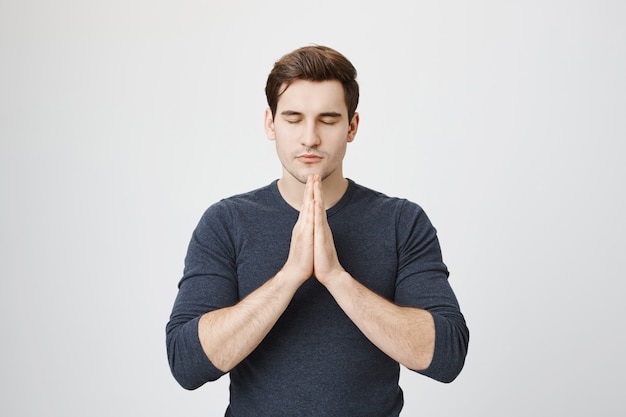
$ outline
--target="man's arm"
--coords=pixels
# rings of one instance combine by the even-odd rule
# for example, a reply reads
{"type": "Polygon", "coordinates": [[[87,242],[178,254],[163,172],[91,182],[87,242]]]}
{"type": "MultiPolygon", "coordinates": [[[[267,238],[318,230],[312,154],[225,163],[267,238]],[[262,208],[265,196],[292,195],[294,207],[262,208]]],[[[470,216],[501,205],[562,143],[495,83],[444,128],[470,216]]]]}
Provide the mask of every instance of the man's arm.
{"type": "Polygon", "coordinates": [[[213,365],[224,373],[228,372],[249,355],[261,342],[269,332],[285,310],[299,286],[298,282],[289,277],[287,272],[281,270],[279,273],[235,305],[210,312],[203,315],[198,322],[198,334],[202,348],[213,365]]]}
{"type": "Polygon", "coordinates": [[[292,232],[292,237],[288,259],[282,269],[276,275],[235,305],[212,311],[203,315],[198,322],[198,335],[204,352],[214,366],[223,372],[228,372],[249,355],[267,335],[288,306],[298,288],[313,274],[313,233],[314,221],[313,190],[311,180],[305,187],[304,203],[297,221],[292,232]]]}
{"type": "Polygon", "coordinates": [[[371,342],[393,359],[410,369],[417,371],[427,369],[433,358],[435,339],[435,328],[432,315],[426,310],[410,307],[399,306],[368,289],[344,271],[336,277],[327,277],[324,284],[347,315],[371,342]]]}
{"type": "Polygon", "coordinates": [[[364,286],[347,273],[339,263],[330,228],[327,221],[323,200],[320,181],[314,181],[315,217],[314,240],[314,275],[329,291],[347,315],[371,342],[393,359],[410,369],[421,370],[428,368],[433,356],[435,339],[435,329],[432,316],[428,311],[411,307],[401,307],[382,297],[364,286]]]}
{"type": "MultiPolygon", "coordinates": [[[[414,256],[426,248],[417,249],[423,244],[414,239],[418,236],[407,237],[406,243],[411,263],[401,266],[404,271],[396,289],[396,300],[403,305],[396,304],[368,289],[343,269],[339,262],[331,231],[327,221],[320,184],[314,184],[315,207],[314,250],[314,275],[329,291],[346,314],[371,342],[393,359],[409,368],[441,382],[450,382],[457,377],[464,365],[469,339],[469,333],[455,297],[447,282],[447,276],[443,272],[432,274],[414,267],[420,260],[414,256]],[[423,301],[425,306],[421,308],[414,304],[415,296],[423,301]],[[429,275],[426,280],[416,277],[425,273],[429,275]]],[[[434,235],[430,232],[429,243],[425,243],[431,253],[428,258],[437,257],[438,247],[434,235]]]]}

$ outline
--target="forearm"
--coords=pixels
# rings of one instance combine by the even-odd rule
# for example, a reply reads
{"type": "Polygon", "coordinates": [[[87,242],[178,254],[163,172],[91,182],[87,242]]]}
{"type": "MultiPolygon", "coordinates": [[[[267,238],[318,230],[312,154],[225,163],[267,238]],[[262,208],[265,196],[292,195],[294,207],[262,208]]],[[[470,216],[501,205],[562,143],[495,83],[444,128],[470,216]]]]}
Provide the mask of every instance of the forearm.
{"type": "Polygon", "coordinates": [[[410,307],[399,306],[368,289],[352,277],[346,272],[342,272],[336,278],[327,282],[326,286],[341,308],[369,340],[389,356],[406,367],[413,370],[422,370],[428,368],[433,357],[435,341],[435,328],[432,315],[426,310],[410,307]]]}
{"type": "Polygon", "coordinates": [[[281,271],[252,293],[235,305],[206,313],[200,319],[198,325],[198,336],[204,352],[215,367],[224,372],[228,372],[249,355],[262,341],[286,309],[300,284],[289,279],[285,272],[281,271]]]}

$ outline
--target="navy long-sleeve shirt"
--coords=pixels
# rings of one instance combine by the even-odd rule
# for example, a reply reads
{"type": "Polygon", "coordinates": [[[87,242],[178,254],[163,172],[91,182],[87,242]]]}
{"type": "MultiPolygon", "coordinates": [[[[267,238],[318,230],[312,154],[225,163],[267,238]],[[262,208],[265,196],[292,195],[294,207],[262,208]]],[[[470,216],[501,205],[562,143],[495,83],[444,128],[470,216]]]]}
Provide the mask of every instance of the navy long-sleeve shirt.
{"type": "MultiPolygon", "coordinates": [[[[403,404],[403,395],[399,385],[399,364],[382,352],[366,338],[339,307],[328,291],[312,277],[299,288],[287,309],[261,344],[231,372],[230,404],[226,416],[398,416],[403,404]]],[[[423,210],[417,205],[404,199],[392,198],[349,181],[349,187],[340,201],[326,212],[340,262],[344,269],[368,288],[399,305],[428,309],[434,319],[436,335],[434,356],[429,368],[419,373],[443,382],[451,382],[463,368],[469,340],[469,332],[455,296],[448,282],[448,270],[443,262],[436,232],[423,210]]],[[[168,358],[173,375],[184,388],[194,389],[223,375],[204,354],[198,336],[198,319],[205,313],[234,304],[262,285],[282,268],[288,256],[292,230],[299,213],[285,202],[274,182],[266,187],[220,201],[205,212],[192,236],[178,293],[166,332],[168,358]]]]}

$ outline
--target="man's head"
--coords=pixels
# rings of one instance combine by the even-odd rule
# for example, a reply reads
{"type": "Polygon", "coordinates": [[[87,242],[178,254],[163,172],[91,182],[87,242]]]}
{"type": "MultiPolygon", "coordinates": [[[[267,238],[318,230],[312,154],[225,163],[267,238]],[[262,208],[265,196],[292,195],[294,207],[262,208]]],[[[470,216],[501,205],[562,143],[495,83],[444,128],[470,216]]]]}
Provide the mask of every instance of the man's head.
{"type": "Polygon", "coordinates": [[[316,81],[324,81],[337,80],[342,84],[348,113],[348,122],[350,122],[355,114],[359,99],[359,87],[356,79],[357,73],[355,68],[347,58],[335,50],[324,46],[307,46],[298,49],[284,56],[276,62],[268,77],[265,91],[269,107],[273,116],[275,116],[279,98],[292,83],[297,80],[316,81]]]}

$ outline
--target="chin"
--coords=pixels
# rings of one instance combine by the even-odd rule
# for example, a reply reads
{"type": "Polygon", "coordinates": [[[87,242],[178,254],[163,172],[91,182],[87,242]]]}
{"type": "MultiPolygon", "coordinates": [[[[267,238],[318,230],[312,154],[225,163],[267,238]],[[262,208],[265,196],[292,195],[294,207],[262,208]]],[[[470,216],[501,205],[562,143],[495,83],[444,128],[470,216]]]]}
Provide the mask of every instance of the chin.
{"type": "Polygon", "coordinates": [[[327,173],[311,171],[309,172],[295,172],[289,171],[289,174],[295,179],[299,182],[305,185],[307,181],[309,176],[312,175],[318,174],[322,180],[322,181],[326,178],[327,178],[329,174],[327,173]]]}
{"type": "Polygon", "coordinates": [[[337,171],[333,170],[315,169],[313,166],[309,169],[289,169],[285,167],[285,173],[287,173],[296,180],[302,184],[306,184],[309,175],[313,175],[318,174],[323,181],[329,177],[337,171]]]}

